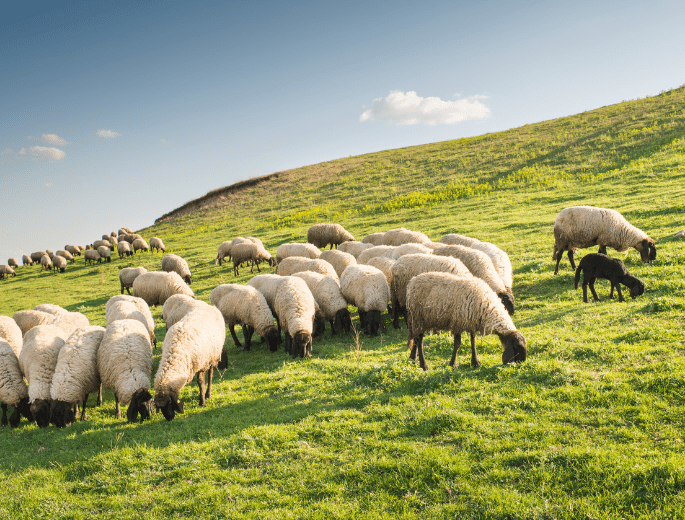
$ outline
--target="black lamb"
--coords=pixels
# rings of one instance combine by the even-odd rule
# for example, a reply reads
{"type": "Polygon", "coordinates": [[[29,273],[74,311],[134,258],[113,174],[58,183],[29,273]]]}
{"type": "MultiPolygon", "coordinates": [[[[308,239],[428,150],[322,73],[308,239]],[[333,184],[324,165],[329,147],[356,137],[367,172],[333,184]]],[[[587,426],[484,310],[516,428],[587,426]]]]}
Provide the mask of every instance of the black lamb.
{"type": "Polygon", "coordinates": [[[583,301],[588,304],[587,291],[588,284],[595,301],[599,301],[594,285],[597,278],[608,279],[611,284],[611,290],[609,296],[613,300],[614,288],[616,288],[619,298],[619,302],[625,301],[620,288],[620,283],[629,288],[631,298],[635,298],[644,293],[644,283],[638,278],[630,274],[622,261],[600,253],[591,253],[582,258],[575,273],[575,289],[578,289],[581,273],[583,271],[583,301]]]}

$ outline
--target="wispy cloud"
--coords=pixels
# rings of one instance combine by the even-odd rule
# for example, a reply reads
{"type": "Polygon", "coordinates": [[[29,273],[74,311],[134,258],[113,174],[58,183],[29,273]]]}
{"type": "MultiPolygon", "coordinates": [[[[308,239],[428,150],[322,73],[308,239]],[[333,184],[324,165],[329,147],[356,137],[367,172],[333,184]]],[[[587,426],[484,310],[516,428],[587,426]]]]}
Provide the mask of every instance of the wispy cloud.
{"type": "Polygon", "coordinates": [[[361,114],[359,120],[363,122],[369,120],[386,120],[392,124],[399,125],[405,125],[424,124],[431,125],[456,123],[467,119],[484,118],[490,116],[490,111],[481,101],[486,96],[474,96],[466,98],[459,98],[453,101],[444,101],[437,97],[419,97],[415,91],[404,92],[400,91],[391,91],[387,97],[374,99],[372,105],[361,114]]]}
{"type": "Polygon", "coordinates": [[[29,148],[23,148],[17,153],[20,155],[27,155],[37,159],[53,160],[55,161],[63,159],[66,155],[66,153],[58,148],[52,147],[33,146],[29,148]]]}
{"type": "Polygon", "coordinates": [[[63,146],[69,144],[66,140],[60,137],[55,134],[43,134],[42,137],[43,142],[47,144],[59,146],[63,146]]]}
{"type": "Polygon", "coordinates": [[[121,134],[111,130],[106,130],[102,129],[104,130],[99,130],[95,133],[99,136],[108,139],[115,138],[121,135],[121,134]]]}

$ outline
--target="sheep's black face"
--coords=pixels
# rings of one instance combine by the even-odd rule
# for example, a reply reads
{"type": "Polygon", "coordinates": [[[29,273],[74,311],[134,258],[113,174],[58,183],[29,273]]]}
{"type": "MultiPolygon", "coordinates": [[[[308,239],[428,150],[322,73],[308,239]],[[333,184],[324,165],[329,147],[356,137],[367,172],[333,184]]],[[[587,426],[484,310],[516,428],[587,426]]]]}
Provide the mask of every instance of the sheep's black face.
{"type": "Polygon", "coordinates": [[[368,336],[377,336],[378,332],[381,325],[381,312],[376,310],[372,311],[365,312],[365,323],[368,336]]]}
{"type": "Polygon", "coordinates": [[[137,419],[139,413],[142,421],[150,418],[153,412],[153,403],[151,394],[146,390],[139,390],[133,394],[131,401],[127,410],[127,419],[129,423],[134,423],[137,419]]]}
{"type": "Polygon", "coordinates": [[[504,292],[498,294],[498,295],[509,315],[512,316],[514,315],[514,309],[515,307],[513,294],[509,292],[504,292]]]}
{"type": "Polygon", "coordinates": [[[630,293],[630,297],[634,299],[638,296],[643,295],[645,287],[643,282],[639,278],[629,275],[624,278],[624,283],[629,289],[630,293]]]}
{"type": "Polygon", "coordinates": [[[185,280],[186,284],[191,285],[192,283],[192,277],[191,275],[186,275],[184,278],[184,282],[185,280]]]}
{"type": "Polygon", "coordinates": [[[281,338],[279,333],[276,328],[271,328],[273,329],[268,330],[265,336],[266,341],[270,351],[273,352],[277,351],[278,347],[281,342],[281,338]]]}
{"type": "Polygon", "coordinates": [[[60,428],[67,427],[77,420],[72,405],[63,401],[53,401],[50,411],[50,421],[56,426],[60,428]]]}
{"type": "Polygon", "coordinates": [[[31,413],[37,424],[41,428],[49,426],[50,420],[50,404],[47,400],[37,399],[30,405],[30,409],[31,413]]]}
{"type": "Polygon", "coordinates": [[[33,416],[31,412],[30,405],[28,401],[28,397],[24,397],[26,398],[22,398],[15,408],[9,419],[9,423],[12,428],[17,427],[20,421],[22,415],[27,419],[32,422],[34,420],[33,416]]]}
{"type": "Polygon", "coordinates": [[[501,337],[504,348],[502,356],[502,363],[505,364],[512,362],[521,362],[525,361],[527,356],[526,341],[523,335],[518,331],[503,338],[501,337]]]}
{"type": "Polygon", "coordinates": [[[649,260],[652,261],[656,259],[657,252],[655,243],[653,241],[649,243],[649,260]]]}
{"type": "Polygon", "coordinates": [[[321,336],[325,333],[325,325],[326,323],[324,318],[320,316],[314,318],[313,324],[313,328],[312,337],[316,337],[321,336]]]}
{"type": "Polygon", "coordinates": [[[268,263],[269,267],[274,267],[276,265],[276,261],[272,256],[270,259],[269,257],[268,263]]]}
{"type": "Polygon", "coordinates": [[[334,324],[334,328],[336,333],[338,333],[342,330],[346,334],[350,332],[352,323],[350,314],[348,309],[340,309],[336,314],[334,324]]]}
{"type": "Polygon", "coordinates": [[[165,405],[156,407],[160,409],[166,420],[169,421],[173,420],[177,412],[178,413],[184,413],[183,403],[176,400],[170,398],[165,405]]]}
{"type": "Polygon", "coordinates": [[[312,336],[305,332],[300,331],[296,333],[293,339],[294,347],[294,354],[298,355],[302,358],[307,357],[311,357],[312,351],[312,336]]]}

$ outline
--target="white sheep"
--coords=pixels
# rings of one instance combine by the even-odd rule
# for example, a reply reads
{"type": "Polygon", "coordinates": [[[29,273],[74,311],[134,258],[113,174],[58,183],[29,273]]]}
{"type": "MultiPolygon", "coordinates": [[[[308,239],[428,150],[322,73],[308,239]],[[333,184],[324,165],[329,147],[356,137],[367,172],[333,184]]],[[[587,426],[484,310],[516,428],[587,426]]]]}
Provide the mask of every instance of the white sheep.
{"type": "Polygon", "coordinates": [[[412,231],[405,228],[397,228],[385,232],[382,239],[382,245],[398,246],[409,243],[429,243],[432,241],[424,234],[417,231],[412,231]]]}
{"type": "Polygon", "coordinates": [[[133,303],[146,319],[146,326],[150,332],[150,340],[155,347],[157,343],[155,332],[155,321],[148,305],[143,299],[129,295],[115,295],[108,300],[105,307],[106,315],[106,319],[111,306],[120,301],[124,301],[133,303]]]}
{"type": "Polygon", "coordinates": [[[361,252],[357,258],[357,264],[367,264],[370,259],[379,256],[385,256],[392,259],[392,254],[396,246],[382,245],[378,246],[374,246],[365,250],[361,252]]]}
{"type": "Polygon", "coordinates": [[[19,327],[24,337],[30,329],[39,325],[46,325],[52,323],[56,319],[54,315],[46,312],[33,310],[22,310],[16,312],[12,317],[19,327]]]}
{"type": "Polygon", "coordinates": [[[148,272],[146,268],[142,267],[132,268],[134,267],[122,268],[119,273],[119,277],[121,289],[121,294],[123,295],[125,289],[129,294],[131,294],[130,290],[133,286],[134,281],[138,276],[148,272]]]}
{"type": "Polygon", "coordinates": [[[162,259],[161,265],[162,271],[169,272],[177,272],[189,286],[192,282],[192,275],[190,269],[186,260],[179,256],[172,254],[166,254],[162,259]]]}
{"type": "Polygon", "coordinates": [[[16,258],[9,258],[8,261],[7,265],[11,268],[18,268],[19,266],[17,261],[16,258]]]}
{"type": "MultiPolygon", "coordinates": [[[[384,275],[390,289],[390,297],[389,301],[392,302],[393,299],[392,294],[392,276],[391,269],[395,262],[392,258],[388,258],[387,256],[378,256],[372,258],[368,260],[367,265],[374,267],[380,270],[384,275]]],[[[390,307],[388,310],[390,311],[390,307]]]]}
{"type": "MultiPolygon", "coordinates": [[[[154,332],[154,321],[147,305],[142,299],[136,298],[138,302],[123,300],[118,300],[111,303],[108,301],[106,307],[106,321],[107,325],[115,321],[126,319],[133,319],[142,323],[148,332],[150,339],[151,346],[156,345],[156,338],[154,332]],[[142,308],[147,309],[147,314],[139,308],[138,301],[142,308]]],[[[126,295],[118,295],[112,298],[121,298],[126,295]]]]}
{"type": "Polygon", "coordinates": [[[100,388],[100,378],[97,366],[97,352],[105,332],[104,327],[94,326],[88,326],[74,331],[67,339],[59,353],[53,375],[50,393],[52,401],[50,412],[50,422],[59,427],[66,427],[75,421],[79,403],[82,403],[80,420],[84,421],[87,417],[86,409],[88,394],[98,392],[100,388]]]}
{"type": "Polygon", "coordinates": [[[373,246],[383,245],[383,238],[385,234],[384,232],[376,232],[365,236],[362,240],[362,243],[372,244],[373,246]]]}
{"type": "Polygon", "coordinates": [[[91,244],[92,249],[96,250],[100,247],[103,246],[107,248],[108,249],[112,249],[113,251],[113,245],[106,239],[102,240],[98,240],[94,241],[92,245],[91,244]]]}
{"type": "Polygon", "coordinates": [[[0,266],[0,279],[4,279],[5,275],[16,277],[16,272],[8,265],[3,265],[5,264],[1,265],[0,266]]]}
{"type": "Polygon", "coordinates": [[[117,243],[117,251],[120,258],[121,259],[122,259],[127,256],[132,256],[133,254],[129,243],[125,241],[121,241],[117,243]]]}
{"type": "Polygon", "coordinates": [[[24,380],[20,369],[18,357],[8,342],[0,338],[0,400],[2,412],[2,416],[0,423],[3,427],[8,424],[7,415],[7,406],[13,407],[13,412],[9,418],[9,423],[12,428],[18,426],[21,415],[24,415],[29,421],[33,421],[28,398],[28,389],[24,380]]]}
{"type": "Polygon", "coordinates": [[[290,276],[284,276],[282,281],[278,285],[274,302],[274,307],[285,335],[285,352],[290,354],[294,357],[311,357],[312,349],[312,335],[314,331],[314,321],[316,310],[316,304],[312,294],[304,280],[290,276]]]}
{"type": "Polygon", "coordinates": [[[616,210],[586,206],[574,206],[562,210],[555,219],[554,228],[555,245],[552,258],[556,261],[555,276],[558,272],[559,266],[564,251],[568,251],[568,257],[573,269],[577,268],[573,257],[576,249],[591,247],[595,245],[599,246],[599,253],[606,254],[606,247],[611,247],[620,252],[626,252],[631,246],[639,252],[643,263],[656,259],[656,247],[654,241],[644,232],[631,224],[616,210]]]}
{"type": "Polygon", "coordinates": [[[163,242],[160,238],[156,237],[152,237],[149,242],[150,250],[151,254],[155,249],[158,253],[159,251],[163,252],[167,252],[165,246],[163,242]]]}
{"type": "Polygon", "coordinates": [[[28,255],[24,254],[22,257],[22,262],[24,266],[30,266],[34,263],[28,255]]]}
{"type": "Polygon", "coordinates": [[[64,257],[55,255],[53,258],[53,269],[54,271],[59,270],[59,272],[64,273],[66,269],[67,264],[67,260],[64,257]]]}
{"type": "Polygon", "coordinates": [[[0,316],[0,340],[6,341],[16,355],[18,357],[22,348],[23,342],[23,335],[21,330],[14,319],[7,316],[0,316]]]}
{"type": "Polygon", "coordinates": [[[423,244],[415,243],[408,243],[396,247],[392,250],[391,254],[391,258],[396,261],[398,259],[402,256],[409,254],[431,254],[433,251],[433,249],[423,244]]]}
{"type": "Polygon", "coordinates": [[[511,291],[513,284],[513,272],[511,263],[507,253],[492,243],[486,242],[479,242],[471,245],[470,247],[483,252],[489,256],[500,277],[504,283],[506,288],[511,291]]]}
{"type": "Polygon", "coordinates": [[[338,250],[326,250],[328,251],[323,251],[319,259],[330,263],[333,267],[338,277],[338,279],[348,266],[357,264],[356,258],[351,254],[338,250]]]}
{"type": "Polygon", "coordinates": [[[330,244],[330,249],[332,249],[334,244],[336,247],[345,242],[354,240],[353,236],[339,224],[335,223],[320,223],[312,226],[308,229],[307,238],[309,243],[313,244],[316,248],[324,248],[330,244]]]}
{"type": "Polygon", "coordinates": [[[65,250],[57,250],[55,254],[57,256],[63,257],[66,260],[74,264],[75,262],[74,256],[69,251],[65,250]]]}
{"type": "Polygon", "coordinates": [[[185,294],[194,298],[194,293],[176,272],[159,272],[153,271],[143,273],[137,276],[133,283],[133,295],[142,298],[149,306],[162,305],[171,296],[175,294],[185,294]]]}
{"type": "Polygon", "coordinates": [[[278,265],[276,274],[283,276],[290,276],[298,272],[307,271],[317,272],[329,276],[338,282],[339,282],[339,278],[334,268],[330,263],[320,259],[312,259],[294,256],[285,259],[281,262],[278,265]]]}
{"type": "Polygon", "coordinates": [[[269,267],[273,267],[275,265],[275,261],[267,250],[259,244],[250,241],[250,242],[236,244],[231,248],[231,252],[233,263],[234,275],[239,276],[239,267],[243,262],[251,262],[251,273],[253,273],[253,269],[255,265],[258,267],[258,272],[261,272],[259,265],[262,261],[268,262],[269,267]]]}
{"type": "Polygon", "coordinates": [[[214,368],[220,363],[226,337],[225,323],[220,311],[215,307],[206,304],[194,308],[178,322],[170,328],[165,337],[158,369],[154,379],[155,404],[162,412],[165,418],[170,421],[174,418],[176,413],[184,413],[183,403],[179,401],[181,389],[192,380],[196,372],[199,391],[199,405],[204,406],[207,398],[211,397],[211,385],[214,368]],[[205,393],[205,372],[208,372],[207,388],[205,393]]]}
{"type": "Polygon", "coordinates": [[[276,253],[277,265],[286,258],[295,256],[315,259],[319,257],[321,252],[317,247],[312,244],[306,243],[285,243],[278,246],[276,253]]]}
{"type": "Polygon", "coordinates": [[[194,308],[204,305],[206,303],[184,294],[175,294],[167,299],[163,306],[162,317],[165,322],[167,332],[174,324],[175,324],[179,321],[194,308]]]}
{"type": "Polygon", "coordinates": [[[361,253],[363,251],[372,247],[373,247],[373,244],[354,241],[345,242],[338,247],[338,251],[349,253],[357,259],[361,253]]]}
{"type": "Polygon", "coordinates": [[[103,245],[97,247],[97,251],[101,258],[105,260],[106,264],[107,263],[111,262],[111,252],[109,248],[103,245]]]}
{"type": "Polygon", "coordinates": [[[52,268],[52,262],[48,254],[43,254],[40,259],[40,262],[44,270],[51,270],[52,268]]]}
{"type": "Polygon", "coordinates": [[[142,421],[150,417],[152,413],[152,397],[149,391],[150,387],[150,377],[152,369],[152,351],[148,330],[140,321],[132,319],[124,319],[111,322],[107,327],[97,352],[97,366],[101,381],[102,387],[113,390],[115,398],[115,419],[121,419],[120,403],[126,404],[130,403],[127,412],[127,419],[129,423],[135,422],[139,414],[142,421]]]}
{"type": "Polygon", "coordinates": [[[64,331],[65,338],[68,338],[76,329],[90,326],[88,318],[80,312],[68,312],[55,317],[55,318],[50,324],[59,328],[64,331]]]}
{"type": "Polygon", "coordinates": [[[460,245],[469,247],[473,244],[480,242],[479,240],[474,238],[459,234],[445,234],[439,241],[440,243],[448,245],[460,245]]]}
{"type": "Polygon", "coordinates": [[[145,240],[141,237],[136,237],[131,244],[132,249],[134,253],[138,251],[143,251],[147,252],[149,250],[149,246],[145,240]]]}
{"type": "Polygon", "coordinates": [[[45,312],[51,314],[56,317],[64,315],[70,312],[69,311],[56,304],[40,304],[33,308],[35,310],[45,312]]]}
{"type": "Polygon", "coordinates": [[[375,336],[382,325],[381,316],[387,309],[390,298],[390,289],[384,274],[378,269],[369,265],[358,264],[347,268],[343,273],[340,281],[342,293],[348,303],[357,307],[359,314],[361,327],[367,335],[375,336]]]}
{"type": "Polygon", "coordinates": [[[411,358],[415,359],[418,351],[420,365],[424,370],[428,369],[423,352],[423,336],[426,332],[434,330],[448,330],[454,335],[454,348],[449,365],[454,367],[458,349],[461,343],[461,332],[469,332],[471,341],[471,364],[475,367],[481,366],[477,355],[475,334],[497,334],[503,346],[502,360],[503,364],[513,361],[524,362],[527,355],[525,338],[516,329],[509,315],[496,294],[484,281],[472,276],[458,276],[448,273],[431,272],[418,275],[411,280],[407,286],[408,338],[408,348],[411,348],[411,358]]]}
{"type": "Polygon", "coordinates": [[[86,265],[90,262],[91,264],[95,262],[99,263],[103,262],[102,261],[101,255],[97,251],[92,249],[88,250],[88,248],[84,253],[84,264],[86,265]]]}
{"type": "Polygon", "coordinates": [[[304,280],[311,292],[317,304],[321,309],[323,318],[330,322],[331,332],[334,336],[339,332],[349,333],[351,328],[351,318],[346,299],[343,295],[338,282],[329,276],[310,271],[305,271],[296,273],[292,276],[298,277],[304,280]]]}
{"type": "Polygon", "coordinates": [[[41,257],[46,253],[42,251],[37,251],[39,252],[35,252],[31,253],[30,257],[32,261],[32,262],[37,264],[41,262],[41,257]]]}
{"type": "Polygon", "coordinates": [[[232,247],[240,243],[254,243],[259,245],[263,248],[263,243],[258,239],[251,237],[237,237],[232,240],[223,242],[219,247],[217,251],[217,256],[215,260],[215,264],[220,266],[225,259],[231,260],[231,255],[232,247]]]}

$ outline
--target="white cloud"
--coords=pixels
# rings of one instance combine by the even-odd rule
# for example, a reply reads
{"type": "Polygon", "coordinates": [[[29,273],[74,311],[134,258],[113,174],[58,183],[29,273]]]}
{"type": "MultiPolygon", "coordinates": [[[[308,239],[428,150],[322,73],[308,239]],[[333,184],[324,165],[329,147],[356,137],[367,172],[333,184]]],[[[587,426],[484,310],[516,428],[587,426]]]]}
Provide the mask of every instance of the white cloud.
{"type": "Polygon", "coordinates": [[[47,144],[62,146],[69,144],[66,140],[60,137],[55,134],[43,134],[42,137],[43,141],[47,144]]]}
{"type": "Polygon", "coordinates": [[[96,133],[98,136],[109,139],[111,138],[115,138],[121,135],[121,134],[111,130],[98,130],[96,133]]]}
{"type": "Polygon", "coordinates": [[[54,147],[50,147],[35,146],[28,148],[22,148],[17,154],[24,155],[28,155],[33,157],[37,159],[58,160],[62,159],[66,156],[66,152],[54,147]]]}
{"type": "Polygon", "coordinates": [[[488,98],[486,96],[478,95],[465,98],[460,98],[453,101],[444,101],[437,97],[419,97],[415,91],[404,92],[400,91],[391,91],[387,97],[374,99],[372,105],[360,115],[360,122],[379,119],[384,120],[396,125],[411,125],[423,123],[428,125],[445,124],[453,124],[467,119],[484,118],[490,116],[490,111],[480,100],[488,98]]]}

